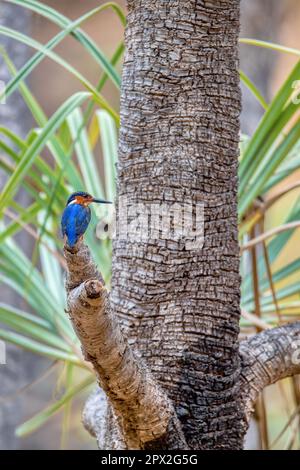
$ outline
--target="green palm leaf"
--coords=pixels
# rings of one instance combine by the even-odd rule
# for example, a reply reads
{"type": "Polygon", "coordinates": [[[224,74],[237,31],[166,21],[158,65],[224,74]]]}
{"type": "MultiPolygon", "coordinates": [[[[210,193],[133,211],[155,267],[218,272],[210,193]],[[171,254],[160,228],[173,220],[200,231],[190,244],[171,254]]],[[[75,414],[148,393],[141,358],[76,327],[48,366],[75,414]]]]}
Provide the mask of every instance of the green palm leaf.
{"type": "MultiPolygon", "coordinates": [[[[10,96],[18,86],[20,81],[23,81],[45,57],[45,53],[41,51],[35,54],[20,70],[14,78],[9,82],[5,88],[5,95],[7,99],[10,96]]],[[[96,8],[83,15],[75,21],[71,22],[66,26],[64,30],[51,39],[44,47],[48,50],[54,49],[64,38],[75,30],[78,26],[91,17],[107,8],[109,5],[106,4],[96,8]]],[[[104,70],[105,70],[107,74],[113,81],[118,88],[120,87],[120,78],[115,70],[107,59],[101,53],[101,65],[105,64],[104,70]]]]}
{"type": "Polygon", "coordinates": [[[109,106],[107,102],[103,97],[96,89],[84,76],[68,63],[58,55],[52,51],[51,51],[37,41],[17,31],[10,28],[4,26],[0,26],[0,34],[18,41],[30,47],[39,51],[60,65],[78,79],[88,91],[92,94],[93,98],[98,104],[109,112],[118,124],[119,121],[117,113],[109,106]]]}
{"type": "Polygon", "coordinates": [[[83,103],[91,94],[80,92],[72,96],[58,109],[47,123],[40,134],[27,149],[21,161],[13,174],[6,184],[0,197],[0,213],[7,203],[14,195],[17,189],[19,183],[26,173],[28,169],[32,164],[34,160],[45,144],[58,128],[63,121],[75,108],[83,103]]]}
{"type": "MultiPolygon", "coordinates": [[[[119,87],[120,83],[120,79],[114,68],[107,59],[103,53],[92,39],[84,32],[79,29],[75,29],[72,33],[75,38],[85,47],[87,51],[100,65],[116,86],[119,87]]],[[[72,22],[68,18],[49,6],[37,1],[27,0],[5,0],[31,10],[43,16],[60,27],[65,29],[68,28],[72,28],[72,22]]],[[[109,2],[100,6],[101,10],[112,8],[117,14],[121,21],[124,27],[126,24],[126,18],[124,13],[120,6],[113,2],[109,2]]]]}

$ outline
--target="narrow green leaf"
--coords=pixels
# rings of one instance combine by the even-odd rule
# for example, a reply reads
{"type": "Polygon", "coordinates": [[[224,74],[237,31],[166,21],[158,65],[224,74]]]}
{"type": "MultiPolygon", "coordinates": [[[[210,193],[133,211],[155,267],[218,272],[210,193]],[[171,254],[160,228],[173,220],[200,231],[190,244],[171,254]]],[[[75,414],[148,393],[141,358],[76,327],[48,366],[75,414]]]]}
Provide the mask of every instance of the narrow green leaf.
{"type": "Polygon", "coordinates": [[[21,149],[23,149],[25,148],[25,144],[23,140],[9,129],[5,127],[1,126],[0,127],[0,133],[4,134],[7,137],[17,146],[21,149]]]}
{"type": "MultiPolygon", "coordinates": [[[[284,108],[292,94],[293,90],[292,86],[295,80],[299,79],[300,69],[300,60],[282,86],[263,117],[247,148],[244,156],[240,164],[240,169],[239,173],[240,179],[240,192],[242,195],[246,181],[243,179],[248,171],[251,175],[252,168],[258,160],[256,156],[263,144],[268,134],[280,118],[284,108]]],[[[291,111],[291,115],[297,110],[297,106],[295,104],[291,111]]]]}
{"type": "Polygon", "coordinates": [[[117,113],[111,108],[107,102],[103,97],[95,88],[84,76],[68,63],[58,55],[52,51],[46,49],[44,45],[41,44],[37,41],[17,31],[7,27],[0,25],[0,34],[18,41],[32,48],[42,52],[43,54],[47,56],[60,65],[79,80],[88,91],[92,94],[93,98],[98,104],[109,112],[116,121],[116,123],[119,123],[119,118],[117,113]]]}
{"type": "Polygon", "coordinates": [[[246,171],[242,174],[243,169],[242,168],[244,158],[249,158],[248,153],[249,147],[251,147],[253,138],[249,141],[240,164],[239,175],[240,184],[239,185],[239,195],[245,194],[245,190],[250,181],[254,179],[255,174],[259,180],[263,175],[258,173],[260,165],[264,164],[266,158],[274,148],[279,139],[284,139],[284,130],[288,123],[292,118],[295,113],[297,108],[291,102],[280,114],[277,120],[273,125],[273,126],[265,135],[260,147],[257,151],[246,171]]]}
{"type": "MultiPolygon", "coordinates": [[[[286,279],[293,274],[299,270],[300,270],[300,258],[295,260],[273,273],[272,278],[274,284],[286,279]]],[[[253,293],[249,288],[249,285],[245,287],[245,281],[242,286],[242,293],[243,291],[242,300],[243,304],[248,302],[252,302],[254,300],[253,293]]],[[[269,290],[270,286],[268,280],[264,278],[260,280],[260,291],[262,294],[269,290]]]]}
{"type": "Polygon", "coordinates": [[[76,337],[65,314],[64,313],[61,306],[51,294],[47,290],[45,283],[37,269],[33,267],[30,261],[18,247],[12,239],[7,239],[0,247],[0,270],[2,282],[14,288],[35,310],[38,314],[48,320],[59,331],[61,330],[66,337],[74,341],[76,337]]]}
{"type": "Polygon", "coordinates": [[[39,341],[39,343],[63,350],[69,353],[72,353],[70,346],[63,340],[51,329],[51,325],[27,313],[9,306],[1,304],[0,307],[0,322],[12,328],[14,331],[30,337],[39,341]]]}
{"type": "MultiPolygon", "coordinates": [[[[49,164],[45,161],[39,156],[37,156],[34,161],[36,168],[40,171],[35,171],[32,167],[27,171],[26,177],[30,178],[35,183],[35,187],[38,188],[44,192],[49,195],[51,191],[49,186],[51,182],[56,180],[56,174],[49,164]]],[[[33,142],[42,131],[33,129],[29,133],[26,141],[22,141],[22,149],[20,153],[17,153],[13,150],[7,147],[4,143],[0,141],[0,147],[13,159],[14,163],[19,164],[23,159],[25,153],[28,149],[29,145],[33,143],[33,142]]],[[[65,201],[67,194],[66,187],[62,184],[57,188],[57,200],[65,201]]]]}
{"type": "MultiPolygon", "coordinates": [[[[0,302],[0,314],[4,316],[10,317],[14,320],[16,319],[25,320],[29,323],[41,327],[45,329],[52,330],[53,332],[53,327],[50,322],[44,319],[30,313],[24,311],[20,309],[4,303],[0,302]]],[[[1,315],[1,322],[3,317],[1,315]]]]}
{"type": "Polygon", "coordinates": [[[97,168],[94,157],[91,151],[85,126],[84,127],[83,117],[80,109],[76,108],[68,115],[67,120],[71,135],[75,143],[75,148],[80,168],[82,173],[85,186],[87,191],[96,197],[104,198],[104,194],[101,181],[99,177],[99,171],[97,168]]]}
{"type": "Polygon", "coordinates": [[[296,144],[290,153],[287,157],[279,166],[274,174],[269,179],[263,188],[263,195],[279,183],[290,175],[296,170],[300,168],[300,145],[296,144]]]}
{"type": "Polygon", "coordinates": [[[105,182],[106,196],[109,200],[114,201],[116,194],[116,167],[118,155],[117,156],[118,149],[117,134],[117,130],[114,122],[106,111],[97,111],[96,114],[98,119],[104,160],[105,182]]]}
{"type": "MultiPolygon", "coordinates": [[[[120,79],[114,68],[109,62],[103,53],[96,44],[86,33],[79,29],[75,29],[72,33],[74,37],[78,40],[95,59],[100,65],[116,86],[119,87],[120,83],[120,79]]],[[[13,3],[20,5],[25,8],[27,8],[45,17],[62,28],[69,28],[72,23],[68,18],[49,6],[37,1],[27,0],[7,0],[13,3]]],[[[117,14],[121,21],[124,27],[126,24],[126,18],[124,13],[120,6],[113,2],[109,2],[101,5],[101,9],[113,8],[117,14]]]]}
{"type": "Polygon", "coordinates": [[[266,41],[255,39],[244,38],[240,38],[239,41],[240,43],[269,49],[285,53],[289,53],[298,56],[300,56],[300,50],[297,49],[284,46],[274,43],[266,41]]]}
{"type": "MultiPolygon", "coordinates": [[[[9,82],[5,88],[5,95],[7,99],[10,96],[18,86],[20,81],[23,81],[45,57],[45,55],[42,50],[41,52],[38,52],[32,57],[27,62],[20,70],[14,78],[9,82]]],[[[96,8],[83,15],[75,21],[71,22],[66,26],[64,30],[51,39],[44,47],[49,50],[53,49],[68,35],[75,30],[78,26],[91,17],[107,8],[109,6],[106,4],[96,8]]],[[[109,62],[103,56],[105,65],[105,69],[117,87],[119,88],[120,84],[120,78],[114,69],[109,62]]],[[[103,65],[102,61],[100,65],[103,65]]],[[[0,98],[1,101],[1,95],[0,98]]]]}
{"type": "Polygon", "coordinates": [[[39,153],[47,141],[52,136],[59,126],[67,116],[69,114],[78,106],[90,96],[90,94],[81,92],[72,96],[58,109],[47,123],[40,134],[28,148],[25,153],[21,162],[20,162],[11,178],[7,182],[0,197],[0,212],[3,210],[9,199],[13,197],[17,189],[18,185],[26,173],[26,172],[33,162],[38,153],[39,153]]]}
{"type": "MultiPolygon", "coordinates": [[[[61,170],[63,170],[64,177],[70,186],[71,185],[72,189],[77,190],[84,190],[84,185],[81,176],[78,171],[74,163],[68,156],[67,152],[62,147],[60,139],[53,138],[47,142],[47,146],[54,157],[56,162],[61,170]]],[[[57,180],[57,177],[52,183],[54,184],[57,180]]],[[[60,184],[64,184],[63,180],[60,184]]]]}
{"type": "Polygon", "coordinates": [[[32,352],[36,354],[48,357],[55,360],[60,360],[72,362],[74,364],[82,366],[83,364],[81,360],[74,354],[55,348],[46,345],[39,342],[10,331],[0,329],[0,338],[3,340],[16,345],[24,349],[32,352]]]}
{"type": "Polygon", "coordinates": [[[241,70],[239,71],[240,77],[241,79],[247,88],[251,91],[253,95],[261,105],[265,111],[268,107],[268,104],[257,88],[247,75],[241,70]]]}
{"type": "Polygon", "coordinates": [[[260,168],[260,177],[255,178],[253,184],[251,184],[246,193],[243,194],[240,199],[239,208],[240,214],[244,214],[251,204],[254,199],[260,194],[264,186],[279,165],[288,154],[300,138],[300,118],[291,130],[276,149],[273,154],[265,157],[263,164],[260,168]]]}
{"type": "Polygon", "coordinates": [[[23,437],[35,431],[41,427],[51,417],[57,412],[67,403],[75,396],[77,395],[89,386],[96,382],[94,376],[90,376],[82,382],[68,390],[68,392],[59,400],[36,415],[32,418],[21,425],[16,429],[16,435],[19,437],[23,437]]]}
{"type": "Polygon", "coordinates": [[[33,220],[37,215],[41,208],[39,204],[35,202],[30,207],[26,208],[18,218],[9,225],[2,230],[1,229],[0,238],[0,244],[2,244],[5,240],[7,238],[12,236],[20,230],[24,224],[32,222],[33,220]]]}
{"type": "MultiPolygon", "coordinates": [[[[295,229],[293,229],[280,233],[271,240],[267,245],[269,256],[270,262],[273,263],[276,261],[282,252],[282,251],[294,233],[295,229]]],[[[286,217],[282,223],[286,224],[290,222],[296,221],[300,219],[300,197],[298,197],[296,201],[293,205],[286,217]]],[[[243,292],[251,291],[252,287],[251,288],[252,282],[251,274],[247,274],[243,280],[243,292]]],[[[263,279],[266,275],[264,262],[263,257],[260,257],[258,264],[258,268],[259,278],[263,279]]]]}
{"type": "MultiPolygon", "coordinates": [[[[40,258],[42,267],[43,276],[46,282],[48,290],[57,301],[63,310],[66,304],[66,299],[64,293],[65,291],[63,287],[64,285],[61,268],[57,260],[42,243],[38,245],[39,247],[40,258]]],[[[54,252],[56,248],[53,239],[44,234],[43,237],[43,242],[47,244],[54,252]]],[[[45,211],[39,211],[39,220],[41,224],[45,218],[45,211]]],[[[46,228],[50,230],[52,229],[52,220],[48,219],[46,224],[46,228]]]]}

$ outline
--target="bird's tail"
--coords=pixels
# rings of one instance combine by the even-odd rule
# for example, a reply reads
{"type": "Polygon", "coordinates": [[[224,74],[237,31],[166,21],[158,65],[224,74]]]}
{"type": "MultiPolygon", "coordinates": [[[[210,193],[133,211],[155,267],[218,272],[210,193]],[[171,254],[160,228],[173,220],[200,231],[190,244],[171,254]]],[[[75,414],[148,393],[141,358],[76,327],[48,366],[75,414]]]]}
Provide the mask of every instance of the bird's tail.
{"type": "Polygon", "coordinates": [[[70,248],[73,248],[77,242],[78,241],[78,237],[75,234],[71,233],[67,233],[66,238],[67,236],[67,241],[70,248]]]}

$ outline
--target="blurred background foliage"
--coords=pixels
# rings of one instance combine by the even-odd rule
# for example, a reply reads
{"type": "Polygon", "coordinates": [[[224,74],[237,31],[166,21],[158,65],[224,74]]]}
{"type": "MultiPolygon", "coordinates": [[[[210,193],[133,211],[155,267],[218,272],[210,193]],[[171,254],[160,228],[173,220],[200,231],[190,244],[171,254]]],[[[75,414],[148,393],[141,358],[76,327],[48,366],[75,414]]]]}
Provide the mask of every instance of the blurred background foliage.
{"type": "MultiPolygon", "coordinates": [[[[0,267],[1,291],[14,293],[0,303],[0,339],[26,352],[18,360],[25,371],[23,383],[11,380],[10,356],[6,366],[1,366],[0,409],[7,410],[7,403],[19,403],[12,421],[17,437],[10,433],[8,441],[12,448],[92,448],[96,445],[81,428],[80,411],[84,399],[95,382],[89,366],[82,358],[80,346],[64,311],[65,301],[63,282],[64,263],[59,228],[60,217],[68,195],[75,190],[85,190],[96,196],[114,200],[116,188],[117,139],[119,122],[118,108],[125,19],[124,2],[72,1],[72,9],[69,1],[2,0],[0,10],[11,9],[12,14],[29,15],[30,31],[14,27],[12,21],[3,21],[0,14],[1,62],[10,78],[6,82],[6,104],[0,106],[0,146],[1,196],[0,267]],[[24,134],[8,123],[9,119],[1,111],[11,109],[16,112],[15,121],[27,116],[31,124],[24,134]],[[30,52],[22,65],[16,64],[16,50],[11,43],[25,46],[30,52]],[[22,107],[13,100],[16,95],[22,98],[22,107]]],[[[242,288],[241,337],[300,317],[299,283],[300,279],[300,258],[298,252],[300,217],[300,82],[300,50],[293,47],[299,36],[295,16],[300,16],[300,5],[292,0],[282,1],[242,2],[243,33],[248,36],[241,39],[241,77],[243,92],[239,206],[242,288]]],[[[248,441],[248,447],[277,448],[299,448],[300,381],[295,377],[268,388],[258,402],[248,441]]],[[[98,235],[97,219],[110,226],[114,214],[106,207],[98,206],[94,214],[86,238],[95,259],[109,285],[111,269],[111,240],[98,235]]],[[[0,417],[0,449],[4,444],[4,434],[12,432],[4,427],[4,411],[0,417]]]]}

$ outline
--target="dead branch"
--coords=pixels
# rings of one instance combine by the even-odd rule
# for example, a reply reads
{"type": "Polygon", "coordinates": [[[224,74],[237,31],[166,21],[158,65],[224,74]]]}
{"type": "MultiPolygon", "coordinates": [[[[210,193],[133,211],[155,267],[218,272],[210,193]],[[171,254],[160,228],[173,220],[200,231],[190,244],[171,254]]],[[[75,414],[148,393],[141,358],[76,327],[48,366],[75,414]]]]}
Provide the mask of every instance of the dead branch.
{"type": "Polygon", "coordinates": [[[259,394],[266,386],[274,383],[283,378],[300,373],[300,322],[291,323],[275,328],[269,329],[257,334],[250,338],[241,342],[240,346],[241,366],[241,373],[240,378],[242,398],[246,421],[248,424],[256,400],[259,394]]]}
{"type": "Polygon", "coordinates": [[[164,392],[154,380],[146,366],[128,344],[122,333],[115,315],[110,306],[109,294],[105,286],[101,275],[94,264],[87,247],[80,241],[73,250],[65,246],[64,253],[67,264],[67,274],[66,287],[68,299],[68,311],[72,324],[81,343],[83,353],[86,360],[92,363],[100,385],[108,397],[122,434],[127,448],[132,449],[138,449],[145,448],[160,439],[167,440],[169,449],[170,441],[168,436],[176,434],[176,448],[187,448],[180,426],[170,401],[164,392]]]}

